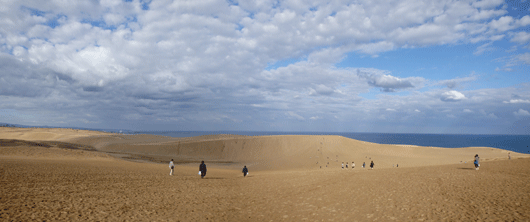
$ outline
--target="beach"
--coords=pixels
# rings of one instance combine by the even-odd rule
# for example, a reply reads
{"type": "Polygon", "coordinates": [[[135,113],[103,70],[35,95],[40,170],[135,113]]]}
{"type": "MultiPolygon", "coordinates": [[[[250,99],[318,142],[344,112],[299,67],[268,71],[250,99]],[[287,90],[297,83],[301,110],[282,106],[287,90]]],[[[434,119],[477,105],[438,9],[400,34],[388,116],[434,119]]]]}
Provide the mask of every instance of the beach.
{"type": "Polygon", "coordinates": [[[222,135],[180,138],[145,135],[124,135],[69,129],[11,128],[1,127],[0,132],[2,143],[0,147],[0,220],[34,220],[175,221],[427,221],[449,220],[454,221],[484,220],[523,221],[530,219],[530,160],[528,155],[494,148],[476,147],[457,149],[373,144],[335,136],[274,136],[252,137],[232,135],[222,135]],[[197,174],[201,159],[208,165],[207,175],[203,180],[197,174]],[[475,153],[481,157],[481,169],[475,170],[473,160],[475,153]],[[169,176],[169,159],[174,159],[176,164],[174,176],[169,176]],[[241,171],[244,164],[249,168],[250,174],[244,178],[241,171]],[[363,161],[368,166],[372,160],[375,164],[374,169],[361,168],[363,161]],[[340,165],[349,161],[349,168],[343,170],[340,165]],[[351,169],[352,160],[357,165],[351,169]]]}

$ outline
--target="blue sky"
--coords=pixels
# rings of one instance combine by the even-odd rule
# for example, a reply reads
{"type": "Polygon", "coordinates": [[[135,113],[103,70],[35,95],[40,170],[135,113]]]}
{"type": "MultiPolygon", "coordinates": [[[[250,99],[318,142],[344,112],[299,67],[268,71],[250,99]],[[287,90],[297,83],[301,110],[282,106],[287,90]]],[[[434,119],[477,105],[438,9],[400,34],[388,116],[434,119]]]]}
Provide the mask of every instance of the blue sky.
{"type": "Polygon", "coordinates": [[[392,1],[280,1],[270,0],[248,1],[168,1],[111,0],[91,1],[20,1],[3,0],[0,9],[0,122],[25,125],[143,130],[205,130],[357,132],[498,134],[530,134],[530,3],[525,0],[439,1],[396,0],[392,1]]]}

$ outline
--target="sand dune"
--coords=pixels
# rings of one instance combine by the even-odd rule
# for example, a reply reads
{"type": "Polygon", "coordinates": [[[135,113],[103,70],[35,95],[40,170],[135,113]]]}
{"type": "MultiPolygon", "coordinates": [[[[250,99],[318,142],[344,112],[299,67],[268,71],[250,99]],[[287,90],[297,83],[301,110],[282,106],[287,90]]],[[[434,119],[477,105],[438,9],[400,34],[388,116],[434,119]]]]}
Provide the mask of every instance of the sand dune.
{"type": "Polygon", "coordinates": [[[476,220],[492,220],[523,221],[530,220],[530,160],[527,155],[511,152],[512,160],[507,160],[507,151],[489,148],[471,148],[451,149],[373,144],[336,136],[276,136],[254,137],[226,135],[185,138],[176,138],[146,135],[120,135],[86,131],[76,134],[76,130],[58,129],[34,129],[0,128],[0,220],[75,220],[237,221],[349,221],[476,220]],[[173,158],[183,161],[176,168],[175,176],[168,176],[167,158],[173,158]],[[205,179],[196,176],[200,159],[205,159],[209,169],[205,179]],[[476,172],[471,161],[476,152],[482,157],[481,169],[476,172]],[[356,169],[340,170],[341,161],[356,162],[356,169]],[[375,170],[361,169],[359,165],[373,161],[377,164],[375,170]],[[250,175],[244,179],[240,172],[242,164],[249,166],[250,175]],[[149,162],[125,161],[130,158],[149,162]],[[400,163],[399,169],[391,166],[395,163],[400,163]],[[51,135],[51,139],[42,135],[51,135]],[[165,164],[152,163],[159,161],[165,164]]]}
{"type": "Polygon", "coordinates": [[[204,160],[213,163],[221,163],[225,166],[233,165],[238,168],[243,165],[251,166],[256,170],[308,169],[335,168],[340,167],[343,162],[355,162],[356,166],[360,167],[364,161],[367,165],[373,160],[378,168],[391,168],[398,165],[402,167],[410,167],[462,163],[472,161],[475,154],[480,154],[483,161],[509,158],[507,152],[511,152],[512,157],[522,157],[527,155],[499,149],[482,147],[462,148],[454,149],[396,145],[385,145],[359,141],[339,136],[309,136],[305,135],[257,136],[222,135],[186,138],[176,138],[148,135],[104,135],[70,139],[67,141],[93,146],[98,150],[132,158],[146,159],[156,162],[167,162],[169,158],[181,163],[194,163],[204,160]]]}

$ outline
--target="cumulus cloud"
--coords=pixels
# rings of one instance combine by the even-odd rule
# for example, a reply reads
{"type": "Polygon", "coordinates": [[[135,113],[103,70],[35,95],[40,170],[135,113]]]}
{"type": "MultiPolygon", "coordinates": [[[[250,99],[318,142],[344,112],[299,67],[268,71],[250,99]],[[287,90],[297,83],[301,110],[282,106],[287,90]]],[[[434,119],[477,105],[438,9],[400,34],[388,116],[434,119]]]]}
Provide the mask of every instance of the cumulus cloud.
{"type": "Polygon", "coordinates": [[[460,92],[453,90],[449,91],[448,91],[441,94],[441,100],[447,102],[454,102],[459,101],[465,99],[466,99],[465,95],[460,92]]]}
{"type": "MultiPolygon", "coordinates": [[[[477,55],[492,49],[492,42],[508,38],[515,44],[525,44],[528,40],[528,32],[516,29],[530,25],[530,16],[512,17],[503,6],[504,2],[497,0],[465,2],[457,1],[425,1],[403,0],[380,4],[368,1],[347,3],[323,1],[228,1],[46,1],[8,1],[2,1],[0,24],[0,109],[31,113],[25,116],[28,122],[40,120],[42,124],[130,127],[171,128],[177,120],[182,129],[200,129],[205,126],[226,130],[224,123],[241,123],[240,128],[257,125],[281,128],[281,122],[287,120],[324,119],[371,122],[382,116],[380,112],[400,116],[404,122],[416,110],[430,114],[445,109],[462,110],[458,103],[444,103],[450,101],[462,101],[471,110],[477,110],[480,102],[488,104],[488,115],[494,113],[493,108],[509,97],[495,97],[500,91],[471,92],[461,88],[464,83],[477,80],[477,76],[431,81],[463,92],[425,89],[427,78],[371,67],[335,67],[350,53],[372,57],[394,50],[445,45],[478,44],[477,55]],[[374,94],[373,87],[385,92],[403,92],[374,94]]],[[[504,68],[530,64],[528,53],[518,51],[504,68]]]]}
{"type": "Polygon", "coordinates": [[[530,33],[528,33],[524,31],[523,31],[515,34],[510,41],[513,42],[519,43],[520,44],[524,44],[529,42],[530,40],[530,33]]]}
{"type": "Polygon", "coordinates": [[[530,100],[520,99],[512,99],[508,101],[503,101],[503,103],[516,104],[523,103],[523,104],[527,103],[525,104],[530,104],[530,100]]]}
{"type": "Polygon", "coordinates": [[[417,87],[417,86],[421,85],[425,80],[421,77],[416,77],[400,78],[392,76],[387,74],[381,73],[368,73],[357,69],[357,75],[362,78],[366,80],[369,85],[376,87],[381,88],[381,91],[388,92],[395,92],[399,90],[417,87]]]}
{"type": "Polygon", "coordinates": [[[309,120],[316,120],[321,119],[323,118],[318,116],[314,116],[309,118],[311,119],[309,120]]]}
{"type": "Polygon", "coordinates": [[[522,117],[526,116],[530,116],[530,112],[526,110],[522,109],[520,109],[517,111],[512,113],[516,116],[522,117]]]}

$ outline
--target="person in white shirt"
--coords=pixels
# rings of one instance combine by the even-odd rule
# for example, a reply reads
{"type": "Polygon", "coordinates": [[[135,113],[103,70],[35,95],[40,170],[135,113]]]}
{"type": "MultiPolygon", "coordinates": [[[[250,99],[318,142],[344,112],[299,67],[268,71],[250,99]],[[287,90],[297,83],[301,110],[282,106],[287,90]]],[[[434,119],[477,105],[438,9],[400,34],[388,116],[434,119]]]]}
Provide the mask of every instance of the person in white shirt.
{"type": "Polygon", "coordinates": [[[170,172],[169,176],[170,175],[173,175],[174,169],[174,165],[173,160],[172,158],[169,164],[170,172]]]}

